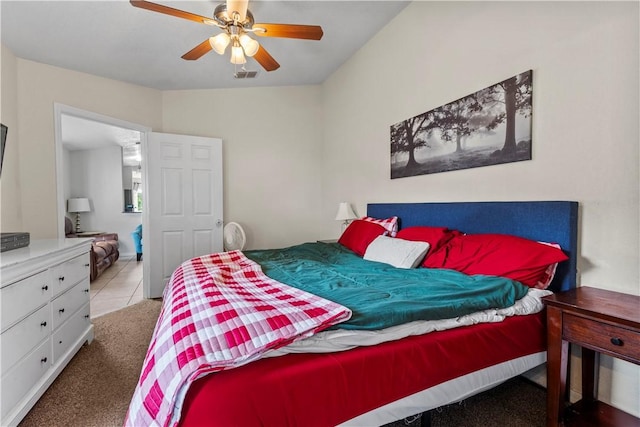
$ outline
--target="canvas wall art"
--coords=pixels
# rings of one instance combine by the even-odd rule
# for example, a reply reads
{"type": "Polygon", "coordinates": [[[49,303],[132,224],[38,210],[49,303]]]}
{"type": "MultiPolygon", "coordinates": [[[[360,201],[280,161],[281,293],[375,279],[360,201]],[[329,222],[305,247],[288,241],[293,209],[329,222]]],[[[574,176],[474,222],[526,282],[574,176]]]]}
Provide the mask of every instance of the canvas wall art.
{"type": "Polygon", "coordinates": [[[532,78],[532,71],[529,70],[457,100],[391,126],[391,179],[528,160],[531,160],[532,78]]]}

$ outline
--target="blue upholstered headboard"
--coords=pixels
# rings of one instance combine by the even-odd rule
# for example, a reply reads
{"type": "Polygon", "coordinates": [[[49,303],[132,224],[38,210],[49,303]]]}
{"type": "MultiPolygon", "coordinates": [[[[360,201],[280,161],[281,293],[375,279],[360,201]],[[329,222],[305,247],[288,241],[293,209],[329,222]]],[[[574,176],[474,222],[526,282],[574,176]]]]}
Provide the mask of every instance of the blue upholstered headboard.
{"type": "Polygon", "coordinates": [[[569,257],[568,261],[560,263],[550,289],[555,291],[576,288],[578,202],[568,201],[531,201],[529,202],[462,202],[440,203],[378,203],[368,204],[367,215],[378,218],[398,216],[400,229],[419,225],[442,226],[468,233],[492,233],[509,234],[539,241],[558,243],[569,257]]]}

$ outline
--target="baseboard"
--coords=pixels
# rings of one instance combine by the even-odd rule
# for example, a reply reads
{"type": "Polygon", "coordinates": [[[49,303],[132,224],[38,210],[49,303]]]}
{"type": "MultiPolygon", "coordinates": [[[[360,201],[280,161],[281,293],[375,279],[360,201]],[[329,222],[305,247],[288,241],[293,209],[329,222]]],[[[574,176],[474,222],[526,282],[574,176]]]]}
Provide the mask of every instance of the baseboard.
{"type": "Polygon", "coordinates": [[[522,376],[526,378],[530,381],[546,389],[547,384],[546,371],[546,363],[543,364],[523,373],[522,376]]]}

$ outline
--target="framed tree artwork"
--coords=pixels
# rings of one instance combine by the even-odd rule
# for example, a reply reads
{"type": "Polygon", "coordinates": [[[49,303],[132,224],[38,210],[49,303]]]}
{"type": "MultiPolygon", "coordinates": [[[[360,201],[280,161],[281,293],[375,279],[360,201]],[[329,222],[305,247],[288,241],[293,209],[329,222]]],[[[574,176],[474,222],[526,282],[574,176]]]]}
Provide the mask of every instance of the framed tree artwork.
{"type": "Polygon", "coordinates": [[[532,71],[529,70],[464,97],[393,125],[390,129],[391,151],[391,179],[397,178],[450,171],[527,160],[531,160],[532,71]]]}

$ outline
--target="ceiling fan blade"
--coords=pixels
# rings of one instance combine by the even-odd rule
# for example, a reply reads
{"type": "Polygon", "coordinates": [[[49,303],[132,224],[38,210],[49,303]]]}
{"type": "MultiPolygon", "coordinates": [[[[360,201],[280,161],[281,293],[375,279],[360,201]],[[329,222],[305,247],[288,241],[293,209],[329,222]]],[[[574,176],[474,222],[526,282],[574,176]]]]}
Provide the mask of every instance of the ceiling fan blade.
{"type": "Polygon", "coordinates": [[[278,69],[280,66],[276,60],[275,60],[261,45],[256,53],[253,57],[266,71],[272,71],[278,69]]]}
{"type": "Polygon", "coordinates": [[[181,10],[158,4],[143,0],[130,0],[130,2],[133,6],[144,9],[169,15],[205,24],[210,25],[216,25],[215,21],[211,18],[206,17],[181,10]]]}
{"type": "Polygon", "coordinates": [[[323,35],[323,31],[320,26],[312,25],[279,24],[260,23],[258,24],[253,24],[254,34],[265,37],[271,37],[294,38],[299,39],[320,40],[323,35]],[[260,29],[264,29],[266,31],[260,31],[260,29]]]}
{"type": "Polygon", "coordinates": [[[247,12],[248,4],[248,0],[226,0],[227,9],[227,13],[232,20],[233,18],[233,12],[238,12],[239,16],[239,21],[242,22],[245,20],[247,12]]]}
{"type": "Polygon", "coordinates": [[[197,60],[212,49],[211,42],[207,39],[198,45],[188,52],[182,56],[183,59],[188,60],[197,60]]]}

